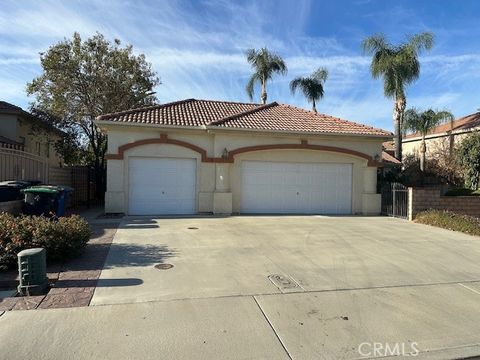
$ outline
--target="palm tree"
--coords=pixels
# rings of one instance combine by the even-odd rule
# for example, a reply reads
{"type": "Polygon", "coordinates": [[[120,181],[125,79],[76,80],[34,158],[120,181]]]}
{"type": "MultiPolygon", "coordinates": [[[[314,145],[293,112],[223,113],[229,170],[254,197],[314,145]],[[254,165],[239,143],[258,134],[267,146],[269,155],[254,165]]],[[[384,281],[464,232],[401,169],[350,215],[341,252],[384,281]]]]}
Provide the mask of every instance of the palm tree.
{"type": "Polygon", "coordinates": [[[405,130],[420,133],[422,137],[420,148],[420,170],[425,171],[426,153],[426,146],[425,137],[429,131],[430,131],[441,123],[451,121],[454,117],[449,111],[435,111],[431,109],[421,112],[414,108],[413,108],[406,111],[404,115],[404,121],[403,126],[405,130]]]}
{"type": "Polygon", "coordinates": [[[290,88],[293,95],[298,87],[299,87],[308,101],[312,103],[312,110],[317,113],[316,106],[316,102],[322,98],[324,94],[324,90],[323,86],[328,76],[328,71],[324,68],[318,68],[313,74],[308,77],[298,77],[294,79],[290,82],[290,88]]]}
{"type": "Polygon", "coordinates": [[[449,136],[449,155],[451,159],[453,157],[454,143],[454,136],[453,132],[454,128],[454,122],[455,120],[453,116],[449,119],[449,122],[450,128],[448,132],[449,136]]]}
{"type": "Polygon", "coordinates": [[[253,99],[254,87],[258,81],[261,85],[261,100],[262,104],[266,104],[267,99],[266,82],[271,79],[274,74],[286,74],[287,70],[286,64],[285,64],[283,59],[278,55],[270,52],[266,47],[259,50],[250,49],[246,51],[247,60],[251,65],[254,71],[249,80],[246,87],[246,90],[251,100],[253,99]]]}
{"type": "Polygon", "coordinates": [[[394,104],[393,117],[395,132],[395,157],[401,161],[402,155],[402,137],[401,133],[403,114],[406,107],[406,86],[418,79],[420,72],[420,63],[418,57],[421,51],[431,49],[433,45],[433,33],[425,32],[409,37],[406,42],[397,45],[393,45],[387,42],[385,36],[381,34],[372,36],[364,40],[362,44],[364,52],[373,55],[371,66],[372,77],[376,79],[382,77],[384,82],[384,92],[385,96],[394,99],[394,104]]]}

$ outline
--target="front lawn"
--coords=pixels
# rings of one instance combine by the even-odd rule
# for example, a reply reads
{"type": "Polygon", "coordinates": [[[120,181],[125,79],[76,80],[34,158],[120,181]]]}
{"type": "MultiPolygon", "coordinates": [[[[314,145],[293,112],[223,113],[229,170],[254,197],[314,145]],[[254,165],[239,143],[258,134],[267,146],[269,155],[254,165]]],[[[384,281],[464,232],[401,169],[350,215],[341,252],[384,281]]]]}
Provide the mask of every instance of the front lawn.
{"type": "Polygon", "coordinates": [[[445,195],[446,196],[480,196],[480,190],[475,190],[464,188],[459,188],[457,189],[452,189],[446,192],[445,195]]]}
{"type": "Polygon", "coordinates": [[[437,210],[429,210],[417,214],[415,218],[415,222],[438,227],[450,230],[462,232],[467,234],[480,236],[480,219],[471,216],[452,213],[452,212],[437,210]]]}

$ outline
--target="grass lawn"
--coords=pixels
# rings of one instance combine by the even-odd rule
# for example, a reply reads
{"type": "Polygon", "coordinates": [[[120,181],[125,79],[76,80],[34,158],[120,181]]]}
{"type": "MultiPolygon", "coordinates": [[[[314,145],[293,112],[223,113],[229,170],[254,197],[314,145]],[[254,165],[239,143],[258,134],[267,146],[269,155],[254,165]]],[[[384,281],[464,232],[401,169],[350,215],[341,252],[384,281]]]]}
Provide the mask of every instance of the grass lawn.
{"type": "Polygon", "coordinates": [[[415,222],[428,225],[436,226],[442,228],[461,232],[472,235],[480,236],[480,219],[471,216],[452,213],[452,212],[437,210],[430,210],[419,213],[415,218],[415,222]]]}
{"type": "Polygon", "coordinates": [[[475,190],[464,188],[460,188],[456,189],[452,189],[445,193],[445,196],[480,196],[480,190],[475,190]]]}

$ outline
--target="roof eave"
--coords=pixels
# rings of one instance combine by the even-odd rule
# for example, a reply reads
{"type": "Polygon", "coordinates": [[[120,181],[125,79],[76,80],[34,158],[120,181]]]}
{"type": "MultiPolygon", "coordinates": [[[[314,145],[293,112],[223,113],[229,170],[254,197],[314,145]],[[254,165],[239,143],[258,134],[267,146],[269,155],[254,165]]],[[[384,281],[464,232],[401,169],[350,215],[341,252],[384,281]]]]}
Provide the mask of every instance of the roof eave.
{"type": "MultiPolygon", "coordinates": [[[[453,135],[459,135],[476,131],[480,130],[479,129],[479,127],[472,127],[472,128],[457,130],[453,130],[453,135]]],[[[449,132],[443,132],[441,133],[427,134],[424,139],[433,139],[442,137],[446,137],[450,135],[449,132]]],[[[413,137],[404,137],[402,138],[402,142],[410,142],[419,141],[423,138],[420,136],[417,136],[413,137]]]]}
{"type": "Polygon", "coordinates": [[[99,125],[112,126],[132,126],[149,128],[168,129],[192,130],[206,130],[206,127],[204,125],[200,126],[188,126],[172,125],[156,124],[148,123],[126,122],[115,121],[105,120],[95,120],[94,122],[99,125]]]}
{"type": "Polygon", "coordinates": [[[350,133],[321,132],[303,131],[272,130],[264,129],[233,128],[229,127],[221,127],[213,125],[191,126],[168,125],[158,124],[151,124],[128,122],[118,122],[106,120],[95,120],[95,123],[106,126],[131,126],[162,129],[169,130],[175,129],[182,130],[207,130],[211,132],[214,131],[227,131],[257,133],[270,133],[274,134],[297,135],[322,136],[330,136],[365,137],[379,139],[391,139],[393,135],[360,134],[350,133]]]}
{"type": "Polygon", "coordinates": [[[238,128],[227,127],[211,126],[206,126],[206,130],[221,131],[234,131],[249,132],[266,133],[283,134],[306,135],[320,136],[325,135],[330,136],[341,136],[368,137],[380,139],[392,139],[393,134],[389,135],[371,134],[347,133],[338,132],[302,131],[282,130],[260,129],[238,128]]]}

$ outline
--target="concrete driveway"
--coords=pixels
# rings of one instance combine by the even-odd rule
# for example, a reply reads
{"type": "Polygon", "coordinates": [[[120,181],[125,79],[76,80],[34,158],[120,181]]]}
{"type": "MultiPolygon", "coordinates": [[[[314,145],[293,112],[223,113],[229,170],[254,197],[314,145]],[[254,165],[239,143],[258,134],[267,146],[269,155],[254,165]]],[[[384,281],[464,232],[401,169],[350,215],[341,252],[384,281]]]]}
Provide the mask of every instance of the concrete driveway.
{"type": "Polygon", "coordinates": [[[125,220],[116,235],[89,308],[27,312],[13,312],[0,316],[0,349],[9,359],[29,357],[14,348],[14,340],[21,337],[36,338],[36,346],[49,347],[49,356],[35,358],[63,358],[69,354],[77,358],[129,358],[156,359],[162,353],[164,358],[207,359],[327,359],[379,357],[410,353],[422,358],[452,358],[480,355],[480,238],[390,218],[302,216],[268,217],[253,217],[159,219],[133,218],[125,220]],[[42,323],[41,332],[19,327],[16,322],[42,323]],[[172,264],[172,268],[165,270],[156,269],[157,264],[172,264]],[[72,332],[79,335],[71,347],[72,332]]]}

